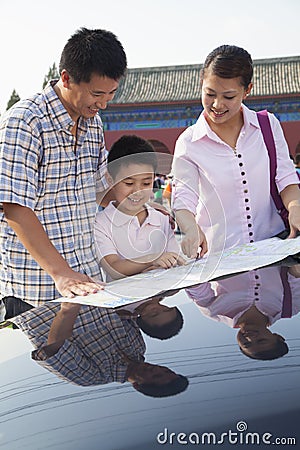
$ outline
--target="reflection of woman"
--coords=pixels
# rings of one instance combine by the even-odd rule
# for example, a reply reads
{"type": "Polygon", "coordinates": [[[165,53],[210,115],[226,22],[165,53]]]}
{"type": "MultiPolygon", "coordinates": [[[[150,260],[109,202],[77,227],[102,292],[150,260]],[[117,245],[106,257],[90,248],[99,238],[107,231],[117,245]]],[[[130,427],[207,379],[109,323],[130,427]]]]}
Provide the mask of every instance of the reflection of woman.
{"type": "Polygon", "coordinates": [[[239,329],[237,337],[239,345],[245,355],[258,359],[270,359],[281,356],[287,352],[287,347],[282,337],[270,331],[269,327],[283,317],[291,317],[299,313],[300,307],[300,291],[299,266],[294,266],[290,268],[276,266],[256,270],[241,274],[222,280],[205,283],[187,289],[187,293],[198,306],[202,314],[214,320],[224,323],[230,327],[239,329]]]}
{"type": "MultiPolygon", "coordinates": [[[[172,172],[174,173],[173,194],[173,206],[180,229],[185,233],[182,243],[183,252],[188,256],[196,257],[198,246],[202,246],[201,257],[214,242],[217,237],[221,248],[254,241],[268,238],[282,231],[284,227],[282,220],[278,214],[270,194],[269,159],[256,114],[242,104],[251,91],[253,70],[251,57],[244,49],[234,46],[224,45],[217,48],[208,55],[201,72],[202,102],[204,109],[196,124],[185,130],[176,143],[172,172]],[[220,226],[224,214],[224,223],[220,226]]],[[[296,231],[300,229],[300,192],[297,185],[298,180],[279,121],[273,115],[269,114],[272,129],[276,145],[277,157],[276,184],[284,204],[289,211],[289,222],[292,230],[291,237],[295,237],[296,231]]]]}

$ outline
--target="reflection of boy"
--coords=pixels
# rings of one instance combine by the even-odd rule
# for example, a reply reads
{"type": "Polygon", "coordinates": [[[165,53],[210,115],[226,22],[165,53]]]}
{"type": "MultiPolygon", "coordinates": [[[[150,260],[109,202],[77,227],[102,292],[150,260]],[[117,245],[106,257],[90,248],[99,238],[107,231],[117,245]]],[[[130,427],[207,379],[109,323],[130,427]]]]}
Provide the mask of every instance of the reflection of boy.
{"type": "Polygon", "coordinates": [[[161,339],[161,340],[170,338],[178,334],[183,325],[183,317],[180,311],[177,307],[169,307],[160,303],[166,296],[173,295],[176,291],[172,290],[167,293],[153,297],[151,300],[148,299],[133,303],[121,308],[117,308],[115,311],[123,318],[136,318],[137,324],[144,333],[151,337],[161,339]]]}
{"type": "Polygon", "coordinates": [[[154,149],[150,143],[136,136],[124,136],[112,146],[108,156],[108,169],[113,185],[113,193],[115,201],[110,203],[105,210],[97,213],[95,224],[95,241],[100,262],[109,279],[115,279],[136,274],[154,268],[169,268],[178,264],[184,264],[183,258],[178,255],[179,249],[176,239],[170,225],[168,216],[162,214],[147,205],[150,198],[157,161],[154,149]]]}

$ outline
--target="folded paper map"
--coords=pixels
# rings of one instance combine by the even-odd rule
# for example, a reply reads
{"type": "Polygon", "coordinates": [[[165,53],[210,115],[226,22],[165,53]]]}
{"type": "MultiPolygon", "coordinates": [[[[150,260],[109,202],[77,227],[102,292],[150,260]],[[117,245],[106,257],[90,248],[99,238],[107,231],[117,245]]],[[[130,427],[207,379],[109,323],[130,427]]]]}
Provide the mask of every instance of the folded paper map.
{"type": "Polygon", "coordinates": [[[240,245],[223,251],[223,252],[206,256],[198,260],[188,261],[186,265],[167,269],[158,269],[114,281],[106,284],[104,289],[92,294],[85,296],[78,296],[71,298],[60,297],[54,300],[56,302],[70,302],[112,308],[123,306],[140,300],[152,297],[166,291],[185,288],[223,276],[251,270],[281,261],[282,259],[300,252],[300,236],[294,239],[290,239],[282,240],[276,237],[252,243],[240,245]]]}

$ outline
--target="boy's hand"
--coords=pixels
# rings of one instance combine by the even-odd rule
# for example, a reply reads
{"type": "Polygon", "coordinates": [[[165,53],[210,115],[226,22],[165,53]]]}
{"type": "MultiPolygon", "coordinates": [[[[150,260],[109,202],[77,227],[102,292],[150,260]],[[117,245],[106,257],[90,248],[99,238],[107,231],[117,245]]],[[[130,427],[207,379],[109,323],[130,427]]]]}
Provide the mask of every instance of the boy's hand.
{"type": "Polygon", "coordinates": [[[165,253],[164,253],[158,258],[154,261],[153,262],[153,266],[156,267],[161,267],[165,269],[168,269],[175,266],[179,265],[183,265],[186,263],[185,259],[176,253],[172,252],[167,252],[165,253]]]}

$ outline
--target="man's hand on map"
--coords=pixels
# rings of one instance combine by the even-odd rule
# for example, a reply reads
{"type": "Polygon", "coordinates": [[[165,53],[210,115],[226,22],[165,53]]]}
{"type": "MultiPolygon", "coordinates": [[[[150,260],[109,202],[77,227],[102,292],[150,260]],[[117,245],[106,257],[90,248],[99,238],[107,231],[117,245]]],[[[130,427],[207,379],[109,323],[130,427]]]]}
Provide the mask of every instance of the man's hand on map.
{"type": "Polygon", "coordinates": [[[57,289],[61,295],[65,297],[72,298],[77,295],[87,295],[93,293],[95,293],[104,288],[104,283],[95,281],[87,275],[80,273],[76,272],[69,268],[63,273],[60,273],[52,276],[55,283],[57,289]]]}

